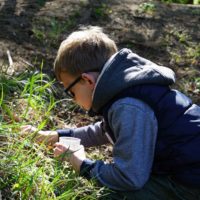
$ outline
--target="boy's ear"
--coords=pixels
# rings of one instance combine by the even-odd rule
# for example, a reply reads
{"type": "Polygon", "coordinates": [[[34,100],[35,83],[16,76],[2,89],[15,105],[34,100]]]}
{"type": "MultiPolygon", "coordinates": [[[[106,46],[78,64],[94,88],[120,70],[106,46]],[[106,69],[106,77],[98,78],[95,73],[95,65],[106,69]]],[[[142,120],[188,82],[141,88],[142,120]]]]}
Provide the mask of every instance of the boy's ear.
{"type": "Polygon", "coordinates": [[[91,86],[94,86],[96,82],[96,80],[95,76],[91,73],[84,73],[80,76],[82,76],[82,79],[89,83],[91,86]]]}

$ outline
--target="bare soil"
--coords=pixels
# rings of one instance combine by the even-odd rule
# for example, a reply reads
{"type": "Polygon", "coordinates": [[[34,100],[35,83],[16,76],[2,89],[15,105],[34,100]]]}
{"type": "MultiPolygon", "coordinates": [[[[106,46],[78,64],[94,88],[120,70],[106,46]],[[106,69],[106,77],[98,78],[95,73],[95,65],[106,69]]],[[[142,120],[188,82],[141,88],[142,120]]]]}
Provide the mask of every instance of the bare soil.
{"type": "MultiPolygon", "coordinates": [[[[131,49],[135,52],[159,64],[168,66],[172,68],[177,72],[177,76],[179,80],[190,79],[195,76],[199,76],[200,56],[200,6],[171,4],[163,4],[159,1],[131,0],[0,0],[0,66],[8,62],[7,50],[9,50],[16,70],[24,70],[24,67],[30,67],[33,65],[40,67],[42,62],[44,72],[51,73],[53,64],[56,53],[61,41],[70,33],[83,25],[90,25],[101,26],[116,42],[119,48],[126,47],[131,49]]],[[[194,96],[195,100],[200,103],[198,90],[194,96]]],[[[189,84],[188,88],[182,90],[191,91],[195,89],[189,84]]]]}

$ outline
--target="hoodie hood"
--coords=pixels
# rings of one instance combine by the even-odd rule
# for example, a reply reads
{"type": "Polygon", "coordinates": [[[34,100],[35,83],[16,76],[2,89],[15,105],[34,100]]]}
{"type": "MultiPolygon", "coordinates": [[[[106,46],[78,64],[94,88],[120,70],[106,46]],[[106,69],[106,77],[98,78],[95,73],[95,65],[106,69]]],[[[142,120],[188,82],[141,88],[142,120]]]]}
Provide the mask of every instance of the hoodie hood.
{"type": "Polygon", "coordinates": [[[175,83],[175,76],[174,72],[170,69],[166,67],[162,66],[158,66],[158,65],[146,59],[139,56],[128,49],[122,49],[111,57],[105,64],[97,80],[93,95],[93,99],[92,110],[97,113],[99,112],[102,107],[106,104],[114,97],[125,89],[129,87],[143,84],[147,84],[168,85],[175,83]]]}

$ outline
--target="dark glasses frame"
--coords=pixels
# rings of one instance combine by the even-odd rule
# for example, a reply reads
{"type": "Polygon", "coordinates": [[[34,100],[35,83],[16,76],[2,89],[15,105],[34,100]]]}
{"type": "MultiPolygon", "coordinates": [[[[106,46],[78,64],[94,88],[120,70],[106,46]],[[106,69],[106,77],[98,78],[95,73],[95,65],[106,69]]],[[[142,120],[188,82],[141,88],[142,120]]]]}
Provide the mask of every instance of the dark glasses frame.
{"type": "MultiPolygon", "coordinates": [[[[69,90],[82,79],[82,75],[81,75],[73,81],[68,87],[64,89],[64,91],[68,97],[73,98],[75,97],[74,93],[69,90]]],[[[93,70],[88,70],[85,72],[82,73],[95,72],[99,72],[99,69],[91,69],[93,70]]]]}
{"type": "Polygon", "coordinates": [[[82,79],[82,76],[80,76],[72,82],[68,87],[64,89],[64,91],[68,97],[69,96],[70,98],[74,98],[74,93],[73,93],[69,90],[82,79]]]}

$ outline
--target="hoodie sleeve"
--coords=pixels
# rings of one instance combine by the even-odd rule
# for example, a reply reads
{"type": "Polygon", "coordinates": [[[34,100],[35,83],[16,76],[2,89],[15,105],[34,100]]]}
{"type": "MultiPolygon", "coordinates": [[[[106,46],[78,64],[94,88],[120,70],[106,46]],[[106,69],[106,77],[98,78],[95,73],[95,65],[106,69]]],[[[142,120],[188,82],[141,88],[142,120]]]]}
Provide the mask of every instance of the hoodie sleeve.
{"type": "Polygon", "coordinates": [[[125,98],[119,100],[112,105],[109,111],[108,116],[110,126],[116,137],[116,142],[113,148],[113,163],[109,164],[105,163],[102,161],[97,161],[91,164],[93,167],[90,168],[90,177],[95,178],[102,184],[112,189],[119,190],[136,190],[142,188],[149,178],[153,161],[154,155],[154,150],[156,141],[157,131],[157,121],[154,114],[153,110],[146,104],[139,100],[131,98],[125,98]]]}
{"type": "Polygon", "coordinates": [[[96,122],[96,123],[91,125],[85,126],[79,128],[69,129],[57,130],[59,137],[67,136],[72,137],[76,137],[81,139],[81,144],[86,147],[97,146],[104,144],[109,143],[109,141],[104,131],[103,124],[103,122],[96,122]]]}

